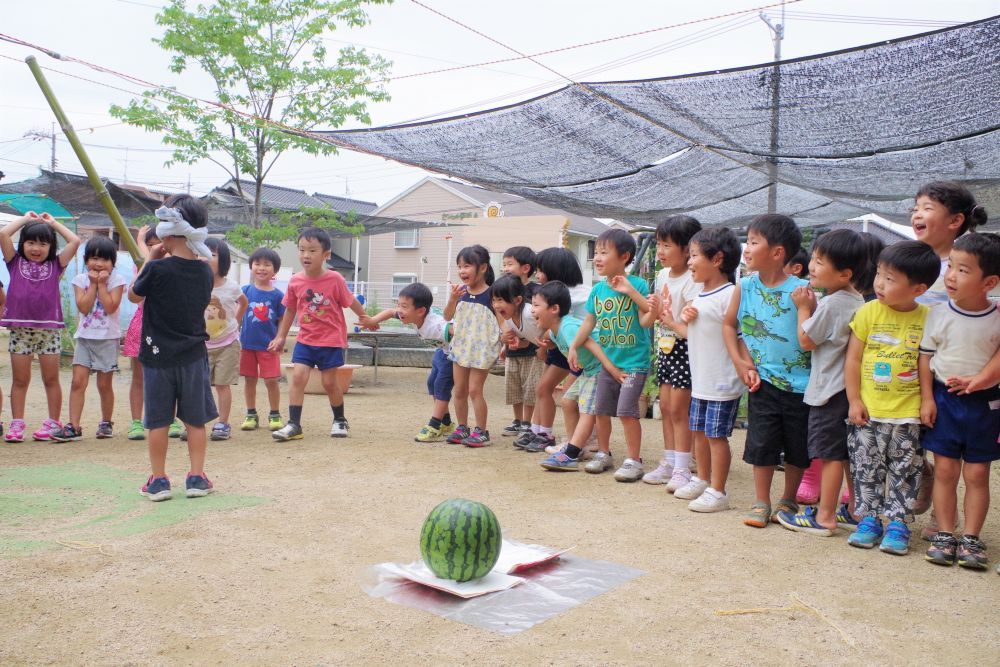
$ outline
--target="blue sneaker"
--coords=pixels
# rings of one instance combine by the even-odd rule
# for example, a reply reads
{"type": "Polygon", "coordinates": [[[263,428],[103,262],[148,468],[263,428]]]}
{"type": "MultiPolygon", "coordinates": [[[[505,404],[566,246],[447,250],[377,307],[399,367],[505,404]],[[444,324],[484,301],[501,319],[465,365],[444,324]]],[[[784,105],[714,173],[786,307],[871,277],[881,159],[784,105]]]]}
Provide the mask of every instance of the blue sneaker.
{"type": "Polygon", "coordinates": [[[910,531],[902,521],[894,520],[887,525],[880,547],[880,551],[897,555],[906,555],[909,550],[910,531]]]}
{"type": "Polygon", "coordinates": [[[140,489],[140,494],[148,498],[154,502],[158,502],[171,499],[172,495],[170,482],[167,477],[156,477],[150,476],[146,484],[140,489]]]}
{"type": "Polygon", "coordinates": [[[558,471],[578,471],[578,459],[570,457],[561,451],[547,457],[541,461],[540,465],[547,470],[558,471]]]}
{"type": "Polygon", "coordinates": [[[832,536],[834,531],[820,524],[815,520],[816,512],[816,508],[811,506],[798,513],[786,511],[781,511],[777,513],[777,521],[784,527],[790,530],[820,536],[832,536]]]}
{"type": "Polygon", "coordinates": [[[190,498],[203,497],[214,492],[214,484],[204,475],[195,475],[189,473],[186,478],[186,497],[190,498]]]}
{"type": "Polygon", "coordinates": [[[882,523],[879,519],[872,517],[864,517],[858,525],[856,531],[848,537],[848,544],[856,547],[868,549],[872,548],[878,544],[883,533],[882,523]]]}
{"type": "Polygon", "coordinates": [[[838,527],[843,528],[849,531],[855,531],[859,525],[857,520],[853,517],[849,511],[846,502],[840,505],[836,517],[838,527]]]}

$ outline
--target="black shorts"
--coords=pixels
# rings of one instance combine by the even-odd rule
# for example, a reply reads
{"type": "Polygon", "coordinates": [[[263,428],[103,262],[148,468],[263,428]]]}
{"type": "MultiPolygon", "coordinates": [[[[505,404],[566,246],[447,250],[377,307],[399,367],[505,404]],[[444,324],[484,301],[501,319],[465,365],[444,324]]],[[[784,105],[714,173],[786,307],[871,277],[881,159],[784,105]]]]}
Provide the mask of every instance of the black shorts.
{"type": "Polygon", "coordinates": [[[582,369],[575,372],[571,370],[566,356],[558,349],[553,347],[548,349],[546,353],[545,365],[551,365],[568,371],[577,378],[582,374],[582,369]]]}
{"type": "Polygon", "coordinates": [[[784,453],[785,463],[799,468],[808,468],[810,464],[807,445],[807,435],[809,408],[803,401],[803,394],[779,390],[768,382],[761,380],[760,388],[748,396],[748,428],[743,458],[744,462],[757,466],[777,466],[781,460],[780,454],[784,453]]]}
{"type": "Polygon", "coordinates": [[[164,368],[154,368],[143,364],[144,425],[148,430],[170,426],[175,417],[187,425],[201,426],[215,419],[218,415],[209,380],[208,358],[206,357],[184,366],[164,368]]]}
{"type": "Polygon", "coordinates": [[[808,454],[811,459],[842,461],[848,461],[847,434],[847,419],[849,411],[849,402],[846,395],[846,391],[842,390],[830,398],[827,403],[821,406],[810,406],[808,420],[808,454]]]}
{"type": "Polygon", "coordinates": [[[669,385],[678,389],[692,389],[692,383],[687,339],[677,337],[670,353],[666,354],[661,350],[657,350],[657,381],[659,385],[669,385]]]}

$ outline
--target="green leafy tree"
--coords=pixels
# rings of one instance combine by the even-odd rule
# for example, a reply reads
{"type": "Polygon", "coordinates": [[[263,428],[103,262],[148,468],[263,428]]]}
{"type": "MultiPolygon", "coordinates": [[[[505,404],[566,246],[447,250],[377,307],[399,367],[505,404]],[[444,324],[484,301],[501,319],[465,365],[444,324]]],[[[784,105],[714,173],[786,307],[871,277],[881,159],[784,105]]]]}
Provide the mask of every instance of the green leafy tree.
{"type": "Polygon", "coordinates": [[[255,226],[241,224],[226,233],[226,239],[233,246],[247,254],[251,254],[258,247],[277,248],[282,242],[295,240],[301,228],[310,226],[325,229],[333,236],[349,235],[359,239],[365,230],[364,225],[355,222],[356,214],[352,213],[341,215],[331,209],[324,208],[302,207],[296,212],[289,212],[281,214],[276,221],[266,220],[255,226]]]}
{"type": "Polygon", "coordinates": [[[194,163],[206,159],[218,164],[234,179],[240,196],[246,201],[240,178],[252,179],[256,185],[252,207],[245,203],[245,214],[249,227],[257,227],[262,217],[261,188],[271,168],[285,151],[293,149],[320,156],[337,152],[332,144],[280,130],[280,125],[306,131],[321,127],[335,129],[351,118],[369,125],[367,103],[388,100],[383,86],[390,62],[351,45],[338,50],[333,59],[322,36],[340,26],[361,27],[370,23],[365,8],[392,0],[220,0],[188,11],[183,0],[173,0],[155,18],[166,30],[161,38],[153,40],[173,55],[170,70],[178,75],[197,67],[210,77],[219,106],[198,102],[171,88],[152,89],[126,106],[112,105],[110,113],[128,124],[163,134],[163,141],[175,148],[166,165],[194,163]]]}

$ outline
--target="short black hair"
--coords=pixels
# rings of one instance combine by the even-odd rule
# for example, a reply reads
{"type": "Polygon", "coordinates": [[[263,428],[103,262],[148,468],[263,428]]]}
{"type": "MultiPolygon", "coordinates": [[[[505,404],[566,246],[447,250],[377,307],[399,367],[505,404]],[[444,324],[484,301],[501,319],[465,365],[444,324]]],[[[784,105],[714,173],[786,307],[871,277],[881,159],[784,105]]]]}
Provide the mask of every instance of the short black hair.
{"type": "Polygon", "coordinates": [[[545,274],[547,282],[558,281],[569,287],[574,287],[583,283],[583,277],[579,262],[574,254],[566,248],[560,247],[551,247],[540,251],[537,255],[536,270],[545,274]]]}
{"type": "Polygon", "coordinates": [[[456,264],[461,261],[477,268],[484,265],[487,267],[484,277],[485,282],[489,287],[494,283],[495,275],[490,259],[489,251],[483,246],[479,244],[464,247],[460,250],[456,258],[456,264]]]}
{"type": "Polygon", "coordinates": [[[879,256],[878,263],[896,270],[904,274],[912,285],[921,284],[929,287],[935,283],[940,275],[941,261],[931,246],[923,242],[914,240],[897,242],[885,248],[879,256]]]}
{"type": "Polygon", "coordinates": [[[201,201],[190,195],[185,193],[172,195],[165,200],[164,206],[177,209],[181,214],[185,221],[195,228],[204,228],[207,224],[207,209],[201,201]]]}
{"type": "Polygon", "coordinates": [[[858,233],[864,247],[865,257],[861,268],[852,281],[856,290],[864,295],[871,294],[873,290],[874,278],[877,271],[878,257],[886,246],[880,237],[868,232],[858,233]]]}
{"type": "Polygon", "coordinates": [[[935,181],[922,185],[914,198],[925,196],[945,206],[952,215],[962,213],[964,217],[963,223],[956,236],[960,236],[987,222],[988,216],[985,208],[978,204],[970,191],[961,183],[954,181],[935,181]]]}
{"type": "Polygon", "coordinates": [[[742,254],[742,249],[738,237],[727,227],[709,227],[700,231],[692,237],[689,244],[697,244],[702,254],[712,260],[719,253],[723,254],[720,271],[731,282],[735,282],[735,270],[739,266],[742,254]]]}
{"type": "Polygon", "coordinates": [[[701,231],[702,226],[698,220],[690,216],[684,215],[671,215],[658,223],[656,230],[656,237],[657,241],[664,241],[669,240],[678,245],[685,247],[689,245],[691,239],[697,232],[701,231]]]}
{"type": "Polygon", "coordinates": [[[332,246],[329,234],[324,229],[313,227],[309,227],[301,229],[297,238],[297,242],[303,240],[310,240],[319,242],[324,252],[330,251],[332,246]]]}
{"type": "Polygon", "coordinates": [[[812,252],[821,256],[832,264],[837,271],[851,270],[852,285],[864,273],[869,262],[868,249],[865,242],[857,232],[849,229],[837,229],[825,233],[818,236],[813,245],[812,252]]]}
{"type": "Polygon", "coordinates": [[[502,274],[491,286],[493,298],[497,298],[509,303],[514,303],[515,298],[521,297],[523,302],[525,291],[524,285],[519,278],[509,274],[502,274]]]}
{"type": "Polygon", "coordinates": [[[549,281],[539,286],[535,291],[535,296],[540,296],[548,306],[557,305],[559,309],[559,318],[565,317],[569,312],[572,304],[569,289],[565,284],[560,281],[557,280],[553,281],[549,281]]]}
{"type": "Polygon", "coordinates": [[[249,262],[251,266],[255,262],[270,262],[276,274],[278,272],[281,266],[281,259],[279,254],[274,249],[263,247],[259,247],[250,255],[249,262]]]}
{"type": "Polygon", "coordinates": [[[424,308],[429,311],[433,303],[433,294],[427,286],[419,282],[415,282],[407,285],[401,289],[398,295],[399,298],[407,298],[411,300],[415,308],[424,308]]]}
{"type": "Polygon", "coordinates": [[[34,221],[22,228],[19,237],[17,252],[22,258],[27,259],[24,252],[24,244],[28,241],[43,242],[49,244],[49,253],[44,261],[52,261],[56,259],[58,255],[57,248],[57,238],[54,230],[48,223],[41,221],[34,221]]]}
{"type": "Polygon", "coordinates": [[[810,258],[805,249],[801,248],[789,259],[785,263],[786,267],[792,264],[799,264],[801,268],[796,275],[800,278],[806,278],[808,275],[808,264],[810,258]]]}
{"type": "Polygon", "coordinates": [[[532,249],[526,246],[514,246],[509,248],[503,253],[502,258],[510,257],[516,260],[519,265],[528,265],[531,267],[528,275],[530,276],[534,273],[537,263],[537,255],[532,249]]]}
{"type": "Polygon", "coordinates": [[[210,237],[205,240],[206,246],[217,255],[218,275],[222,277],[226,277],[231,267],[231,254],[227,243],[221,239],[210,237]]]}
{"type": "Polygon", "coordinates": [[[792,218],[781,214],[762,214],[752,219],[748,229],[759,234],[765,238],[770,246],[779,245],[784,248],[786,260],[794,256],[801,246],[802,240],[802,233],[792,218]]]}
{"type": "Polygon", "coordinates": [[[83,258],[84,264],[89,258],[93,257],[106,260],[111,262],[112,266],[116,266],[117,254],[117,245],[110,237],[102,235],[95,235],[88,240],[85,246],[83,258]]]}
{"type": "Polygon", "coordinates": [[[629,254],[629,259],[625,265],[632,263],[636,258],[635,256],[637,248],[635,239],[631,234],[622,229],[614,228],[603,232],[596,238],[596,245],[608,245],[613,246],[619,256],[629,254]]]}
{"type": "Polygon", "coordinates": [[[976,257],[984,276],[1000,276],[1000,237],[995,234],[975,233],[970,233],[956,240],[952,249],[965,252],[976,257]]]}

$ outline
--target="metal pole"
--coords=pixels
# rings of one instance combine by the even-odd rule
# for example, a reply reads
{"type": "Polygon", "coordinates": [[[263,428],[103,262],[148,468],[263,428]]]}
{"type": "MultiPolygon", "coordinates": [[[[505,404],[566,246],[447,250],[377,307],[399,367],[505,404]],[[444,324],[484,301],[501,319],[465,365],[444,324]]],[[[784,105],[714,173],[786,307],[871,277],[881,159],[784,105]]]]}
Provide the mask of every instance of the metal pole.
{"type": "Polygon", "coordinates": [[[143,260],[137,245],[98,174],[78,138],[75,131],[55,96],[34,56],[28,56],[25,60],[56,118],[85,171],[91,184],[104,208],[137,266],[141,266],[143,260]]]}
{"type": "Polygon", "coordinates": [[[782,4],[782,22],[775,26],[765,14],[761,13],[760,18],[767,24],[773,35],[774,51],[774,64],[771,83],[770,156],[767,162],[767,171],[769,183],[768,194],[768,213],[775,213],[777,205],[777,154],[779,143],[779,113],[780,91],[780,74],[781,46],[784,34],[784,4],[782,4]]]}

